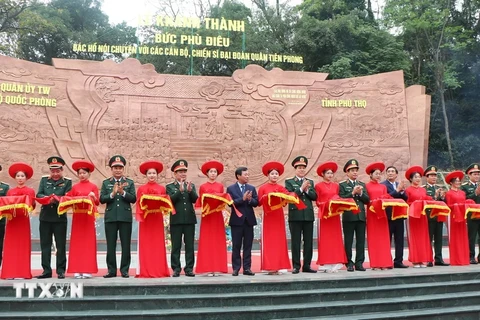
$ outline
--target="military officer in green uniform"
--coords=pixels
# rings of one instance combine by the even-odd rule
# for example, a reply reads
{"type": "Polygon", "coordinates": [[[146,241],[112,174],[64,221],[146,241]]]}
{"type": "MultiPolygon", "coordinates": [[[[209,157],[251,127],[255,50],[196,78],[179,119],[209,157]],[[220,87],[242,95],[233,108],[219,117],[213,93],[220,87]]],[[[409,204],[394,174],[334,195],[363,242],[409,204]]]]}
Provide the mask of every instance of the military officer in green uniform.
{"type": "Polygon", "coordinates": [[[187,161],[180,159],[172,165],[171,170],[174,174],[175,181],[166,185],[166,192],[170,197],[175,209],[175,214],[170,214],[170,230],[172,247],[171,254],[171,267],[173,271],[173,277],[179,277],[181,270],[180,256],[182,244],[182,236],[185,248],[185,259],[186,263],[184,269],[185,275],[191,277],[195,276],[193,270],[195,258],[194,253],[194,247],[195,225],[197,222],[194,205],[198,198],[197,192],[193,183],[187,181],[187,173],[188,165],[187,161]]]}
{"type": "MultiPolygon", "coordinates": [[[[434,250],[434,262],[436,266],[446,266],[450,265],[443,261],[442,251],[443,231],[443,221],[438,221],[437,217],[430,217],[431,210],[427,210],[426,214],[428,218],[429,230],[430,241],[433,242],[434,250]]],[[[427,183],[423,186],[426,190],[428,195],[432,197],[432,199],[440,201],[444,201],[445,193],[444,189],[440,186],[436,184],[437,180],[437,166],[429,166],[424,170],[424,174],[427,183]]],[[[430,262],[426,265],[429,267],[433,267],[433,263],[430,262]]]]}
{"type": "Polygon", "coordinates": [[[359,271],[363,271],[367,270],[363,266],[365,259],[365,236],[366,222],[365,207],[370,201],[365,184],[362,182],[357,180],[359,165],[357,160],[351,158],[344,166],[343,170],[349,178],[339,183],[339,196],[342,198],[353,198],[357,205],[360,212],[356,213],[349,211],[344,211],[342,218],[342,222],[344,237],[344,245],[347,258],[347,271],[352,272],[355,270],[359,271]],[[355,235],[356,245],[356,251],[355,262],[353,262],[352,253],[352,248],[354,235],[355,235]]]}
{"type": "MultiPolygon", "coordinates": [[[[2,263],[3,250],[4,238],[6,222],[5,218],[1,219],[0,220],[0,267],[2,263]]],[[[6,196],[7,193],[9,189],[9,185],[6,183],[0,181],[0,197],[5,196],[6,196]]],[[[0,164],[0,172],[2,171],[2,167],[0,164]]]]}
{"type": "MultiPolygon", "coordinates": [[[[52,236],[54,236],[57,251],[56,254],[56,272],[59,279],[65,278],[66,264],[67,215],[58,215],[58,201],[51,196],[48,204],[42,205],[40,213],[40,224],[39,228],[40,234],[41,260],[43,271],[41,275],[37,276],[39,279],[52,277],[51,260],[52,236]]],[[[53,156],[47,159],[50,171],[50,175],[44,176],[41,179],[38,191],[36,198],[42,198],[54,195],[61,197],[71,190],[72,186],[72,182],[70,178],[63,177],[63,167],[66,163],[61,157],[53,156]]]]}
{"type": "Polygon", "coordinates": [[[305,204],[306,208],[300,210],[293,204],[289,204],[288,209],[288,220],[291,237],[291,248],[292,254],[293,274],[299,274],[301,266],[300,255],[303,234],[303,263],[302,272],[314,273],[318,272],[310,267],[313,253],[313,228],[315,217],[312,202],[317,199],[317,195],[314,186],[313,180],[306,178],[306,168],[308,164],[308,159],[304,156],[298,156],[292,161],[292,165],[295,169],[296,177],[285,180],[285,186],[288,191],[296,193],[301,201],[305,204]]]}
{"type": "MultiPolygon", "coordinates": [[[[461,188],[466,194],[466,198],[474,201],[475,203],[480,204],[480,186],[479,182],[480,178],[480,165],[476,163],[472,163],[465,171],[469,178],[469,181],[462,184],[461,188]]],[[[477,260],[475,256],[475,246],[477,239],[478,235],[480,241],[480,223],[480,219],[472,219],[470,212],[467,217],[467,221],[469,244],[470,260],[470,264],[477,264],[480,259],[480,251],[477,260]]],[[[480,246],[480,242],[479,241],[479,248],[480,246]]]]}
{"type": "Polygon", "coordinates": [[[131,244],[132,222],[132,211],[131,204],[136,203],[136,195],[134,181],[124,176],[124,168],[126,164],[125,158],[120,155],[115,155],[110,159],[109,164],[113,176],[104,180],[102,184],[100,195],[100,203],[106,204],[104,218],[105,232],[107,247],[107,251],[106,260],[108,272],[103,278],[109,278],[116,277],[117,273],[116,250],[117,240],[119,234],[121,245],[121,254],[120,271],[123,278],[129,278],[129,269],[131,261],[131,244]]]}

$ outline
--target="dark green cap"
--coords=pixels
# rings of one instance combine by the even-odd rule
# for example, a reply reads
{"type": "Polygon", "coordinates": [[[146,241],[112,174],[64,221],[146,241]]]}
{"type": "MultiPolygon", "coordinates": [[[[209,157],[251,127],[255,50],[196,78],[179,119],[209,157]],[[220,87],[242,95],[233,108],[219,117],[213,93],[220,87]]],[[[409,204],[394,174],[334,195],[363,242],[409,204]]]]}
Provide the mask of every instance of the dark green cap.
{"type": "Polygon", "coordinates": [[[344,166],[343,171],[346,172],[351,169],[356,168],[358,169],[359,167],[358,161],[355,159],[349,159],[344,166]]]}
{"type": "Polygon", "coordinates": [[[47,159],[47,163],[48,163],[50,169],[54,169],[63,167],[65,165],[65,161],[60,157],[56,156],[52,156],[47,159]]]}
{"type": "Polygon", "coordinates": [[[111,157],[109,161],[109,166],[112,167],[116,166],[120,166],[124,167],[126,165],[126,161],[124,157],[120,155],[115,155],[111,157]]]}
{"type": "Polygon", "coordinates": [[[175,162],[171,167],[171,171],[174,172],[181,170],[187,170],[188,166],[188,162],[186,160],[180,159],[176,161],[175,162]]]}

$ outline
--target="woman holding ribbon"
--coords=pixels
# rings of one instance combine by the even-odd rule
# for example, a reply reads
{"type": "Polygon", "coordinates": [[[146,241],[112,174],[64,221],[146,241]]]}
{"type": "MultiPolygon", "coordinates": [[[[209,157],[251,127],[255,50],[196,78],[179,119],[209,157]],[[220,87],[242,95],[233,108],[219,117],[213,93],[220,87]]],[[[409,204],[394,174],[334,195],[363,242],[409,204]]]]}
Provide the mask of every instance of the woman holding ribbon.
{"type": "Polygon", "coordinates": [[[366,172],[370,177],[370,181],[366,185],[367,191],[370,197],[370,202],[367,208],[367,215],[366,224],[368,251],[370,266],[373,270],[379,269],[392,268],[393,264],[391,256],[391,249],[389,229],[389,225],[385,210],[377,208],[376,210],[372,207],[372,203],[374,200],[391,198],[385,185],[380,183],[381,175],[385,168],[384,162],[375,162],[370,164],[366,168],[366,172]]]}
{"type": "Polygon", "coordinates": [[[451,210],[451,214],[449,222],[449,252],[450,263],[452,266],[459,265],[470,265],[468,240],[468,236],[465,216],[467,210],[475,210],[476,212],[480,211],[479,208],[467,208],[470,206],[466,202],[472,202],[471,206],[476,206],[472,200],[466,200],[466,193],[460,189],[462,180],[464,176],[463,172],[459,171],[453,171],[445,177],[445,182],[450,184],[450,190],[445,193],[445,201],[451,210]]]}
{"type": "Polygon", "coordinates": [[[26,163],[18,162],[13,164],[9,168],[9,175],[17,181],[17,187],[9,190],[6,197],[2,197],[2,203],[0,206],[0,216],[7,219],[4,242],[3,261],[0,278],[4,279],[11,279],[15,278],[28,279],[32,279],[31,270],[31,242],[30,219],[29,214],[35,207],[35,190],[24,185],[33,175],[33,168],[26,163]]]}
{"type": "Polygon", "coordinates": [[[74,277],[78,279],[89,278],[94,274],[98,272],[97,258],[96,233],[95,219],[98,214],[97,207],[99,204],[99,194],[98,187],[89,180],[91,174],[95,169],[94,163],[84,160],[79,160],[72,163],[72,168],[77,174],[79,180],[65,196],[60,199],[60,203],[58,208],[59,214],[65,214],[71,207],[73,212],[67,273],[74,273],[74,277]]]}
{"type": "Polygon", "coordinates": [[[429,236],[428,220],[424,212],[425,210],[424,203],[419,202],[415,203],[415,201],[432,200],[432,198],[426,194],[426,189],[421,187],[423,168],[419,166],[412,166],[406,171],[405,176],[410,182],[411,184],[405,191],[408,198],[407,202],[410,206],[408,221],[408,235],[409,261],[413,263],[414,268],[426,267],[425,262],[432,262],[432,249],[429,236]]]}
{"type": "MultiPolygon", "coordinates": [[[[337,205],[346,206],[342,203],[347,199],[341,199],[338,197],[339,189],[339,185],[333,181],[334,175],[338,168],[337,164],[333,162],[325,162],[317,167],[317,172],[318,176],[324,179],[315,185],[315,190],[318,196],[317,201],[319,221],[318,234],[318,254],[317,265],[322,265],[319,269],[329,273],[336,272],[340,269],[347,263],[342,234],[342,229],[340,215],[346,209],[336,210],[332,210],[335,204],[335,199],[337,199],[337,205]]],[[[351,206],[356,209],[355,202],[351,206]]]]}
{"type": "Polygon", "coordinates": [[[147,183],[141,186],[137,191],[136,218],[139,222],[138,239],[138,262],[137,266],[136,277],[143,278],[153,278],[170,277],[170,271],[167,262],[167,255],[165,243],[164,220],[164,215],[169,215],[173,210],[173,206],[164,186],[159,185],[157,182],[158,175],[163,171],[163,163],[156,161],[146,161],[141,164],[139,169],[142,174],[146,175],[147,183]]]}
{"type": "Polygon", "coordinates": [[[296,195],[277,183],[284,170],[284,166],[278,162],[267,162],[262,168],[263,174],[268,177],[269,182],[259,187],[258,194],[259,204],[263,206],[264,215],[262,220],[261,243],[261,270],[265,270],[272,274],[280,274],[279,270],[286,269],[290,269],[291,265],[288,253],[288,248],[286,235],[285,218],[283,207],[289,203],[294,203],[305,208],[296,195]]]}
{"type": "Polygon", "coordinates": [[[226,235],[223,211],[227,205],[233,203],[229,195],[225,193],[223,184],[216,181],[217,177],[223,172],[224,168],[223,164],[217,161],[213,160],[203,164],[201,168],[202,173],[208,178],[208,181],[201,185],[199,189],[199,197],[196,203],[196,207],[201,207],[202,214],[199,239],[196,268],[196,273],[207,273],[211,276],[214,276],[218,273],[228,273],[226,235]]]}

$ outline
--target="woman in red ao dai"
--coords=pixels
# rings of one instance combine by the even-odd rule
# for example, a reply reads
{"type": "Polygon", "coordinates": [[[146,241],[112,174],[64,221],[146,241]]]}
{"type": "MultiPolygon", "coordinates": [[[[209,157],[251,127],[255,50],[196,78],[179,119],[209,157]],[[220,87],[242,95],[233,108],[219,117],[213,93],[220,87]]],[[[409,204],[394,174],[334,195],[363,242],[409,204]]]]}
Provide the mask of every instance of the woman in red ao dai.
{"type": "Polygon", "coordinates": [[[25,163],[18,162],[11,165],[9,169],[9,175],[16,180],[17,186],[7,192],[7,196],[21,196],[25,195],[29,197],[29,203],[25,203],[23,208],[14,209],[11,219],[7,220],[4,241],[3,261],[0,278],[5,279],[31,279],[31,238],[29,209],[35,208],[35,190],[24,185],[33,175],[33,171],[32,167],[25,163]]]}
{"type": "Polygon", "coordinates": [[[317,265],[321,265],[319,269],[330,273],[339,271],[347,261],[343,241],[341,221],[340,215],[328,216],[328,202],[334,198],[338,198],[339,188],[339,184],[333,181],[334,175],[338,168],[337,164],[333,162],[327,162],[320,165],[317,169],[317,174],[324,179],[315,185],[315,190],[318,196],[317,201],[317,205],[319,209],[318,238],[318,254],[317,265]]]}
{"type": "Polygon", "coordinates": [[[212,204],[211,212],[201,217],[199,242],[196,267],[195,271],[198,273],[207,273],[211,276],[215,276],[219,273],[228,273],[226,235],[223,213],[221,209],[223,203],[211,198],[206,198],[205,195],[216,197],[224,197],[224,185],[216,180],[219,175],[223,172],[224,167],[222,163],[212,160],[203,164],[201,168],[202,172],[209,180],[199,187],[199,197],[195,206],[203,208],[207,201],[212,204]]]}
{"type": "Polygon", "coordinates": [[[290,194],[286,188],[277,183],[280,176],[284,171],[284,166],[278,162],[268,162],[262,168],[263,174],[268,177],[269,182],[259,187],[258,194],[259,204],[263,206],[264,213],[262,221],[261,244],[261,270],[269,271],[269,274],[280,274],[279,270],[286,269],[290,269],[291,265],[288,253],[288,248],[286,235],[285,218],[283,207],[287,203],[284,203],[282,198],[278,197],[271,197],[269,202],[269,193],[277,193],[290,194]]]}
{"type": "MultiPolygon", "coordinates": [[[[74,205],[70,241],[68,265],[67,272],[74,273],[75,278],[90,278],[93,274],[98,272],[97,257],[96,236],[95,217],[96,209],[90,214],[86,213],[87,208],[87,204],[74,205]]],[[[73,162],[72,167],[77,173],[79,180],[66,195],[73,197],[87,196],[92,200],[95,207],[99,205],[99,191],[96,185],[89,181],[90,175],[95,168],[92,162],[81,160],[73,162]]]]}
{"type": "MultiPolygon", "coordinates": [[[[166,191],[165,187],[157,184],[158,175],[163,169],[163,163],[156,161],[146,161],[140,165],[139,169],[142,174],[146,175],[147,183],[141,186],[137,191],[136,214],[136,218],[139,223],[138,238],[138,261],[136,273],[136,277],[143,278],[153,278],[170,277],[170,272],[167,261],[167,255],[165,241],[165,234],[164,217],[163,212],[148,212],[148,208],[144,210],[140,207],[144,196],[157,196],[163,199],[167,199],[166,191]]],[[[159,207],[163,205],[159,200],[155,205],[159,207]]]]}

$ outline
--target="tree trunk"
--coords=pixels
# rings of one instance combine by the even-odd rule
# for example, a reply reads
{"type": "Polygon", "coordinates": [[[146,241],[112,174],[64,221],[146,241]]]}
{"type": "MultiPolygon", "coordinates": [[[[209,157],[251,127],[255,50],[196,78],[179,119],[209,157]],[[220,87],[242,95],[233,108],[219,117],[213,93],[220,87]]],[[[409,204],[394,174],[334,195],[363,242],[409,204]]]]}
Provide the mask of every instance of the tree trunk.
{"type": "Polygon", "coordinates": [[[449,129],[449,122],[447,113],[446,109],[445,98],[445,92],[442,79],[437,78],[437,86],[439,93],[440,97],[440,101],[442,109],[442,112],[444,120],[444,125],[447,144],[447,147],[450,160],[450,167],[453,167],[454,165],[453,153],[452,149],[450,136],[449,129]]]}

